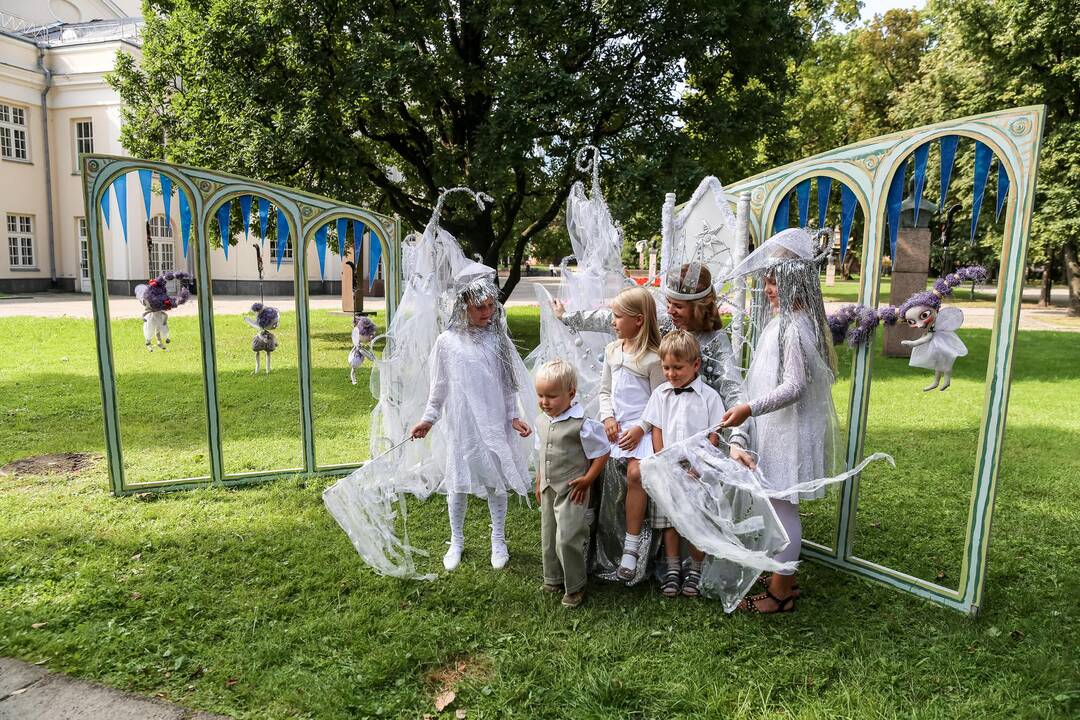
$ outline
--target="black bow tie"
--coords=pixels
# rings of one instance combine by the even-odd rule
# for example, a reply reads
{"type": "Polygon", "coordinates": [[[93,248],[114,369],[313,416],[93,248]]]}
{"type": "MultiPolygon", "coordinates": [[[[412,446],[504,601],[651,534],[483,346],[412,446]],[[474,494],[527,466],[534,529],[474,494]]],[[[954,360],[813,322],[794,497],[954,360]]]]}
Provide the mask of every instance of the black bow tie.
{"type": "Polygon", "coordinates": [[[689,385],[682,387],[673,387],[672,390],[676,396],[677,395],[688,392],[693,392],[694,388],[689,385]]]}

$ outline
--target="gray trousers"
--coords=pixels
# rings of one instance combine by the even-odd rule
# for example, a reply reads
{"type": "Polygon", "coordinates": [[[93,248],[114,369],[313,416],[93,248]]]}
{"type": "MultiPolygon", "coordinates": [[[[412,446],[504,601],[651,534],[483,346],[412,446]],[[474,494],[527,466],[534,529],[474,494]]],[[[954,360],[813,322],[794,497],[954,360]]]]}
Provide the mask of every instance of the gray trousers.
{"type": "Polygon", "coordinates": [[[541,492],[541,533],[543,574],[545,585],[564,585],[566,593],[576,593],[586,586],[586,559],[585,554],[589,531],[585,518],[588,507],[588,497],[582,505],[571,502],[569,486],[558,492],[549,485],[541,492]]]}

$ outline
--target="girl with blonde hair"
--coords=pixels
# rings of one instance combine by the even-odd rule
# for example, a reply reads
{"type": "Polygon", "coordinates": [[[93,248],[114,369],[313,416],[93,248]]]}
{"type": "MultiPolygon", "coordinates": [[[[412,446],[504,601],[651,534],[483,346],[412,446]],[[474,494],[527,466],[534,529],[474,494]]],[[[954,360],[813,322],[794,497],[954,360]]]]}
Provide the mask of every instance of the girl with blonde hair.
{"type": "MultiPolygon", "coordinates": [[[[640,419],[653,390],[665,381],[659,355],[660,334],[654,298],[645,288],[633,287],[621,291],[610,304],[611,322],[617,339],[607,345],[599,393],[600,417],[611,445],[611,459],[626,461],[625,490],[614,497],[610,491],[602,500],[601,517],[610,521],[625,520],[622,554],[615,577],[625,582],[634,580],[637,574],[641,531],[647,508],[647,496],[641,484],[639,460],[652,455],[651,426],[640,419]],[[625,499],[621,514],[609,504],[618,502],[624,494],[625,499]]],[[[601,528],[609,540],[619,535],[616,528],[601,528]]]]}

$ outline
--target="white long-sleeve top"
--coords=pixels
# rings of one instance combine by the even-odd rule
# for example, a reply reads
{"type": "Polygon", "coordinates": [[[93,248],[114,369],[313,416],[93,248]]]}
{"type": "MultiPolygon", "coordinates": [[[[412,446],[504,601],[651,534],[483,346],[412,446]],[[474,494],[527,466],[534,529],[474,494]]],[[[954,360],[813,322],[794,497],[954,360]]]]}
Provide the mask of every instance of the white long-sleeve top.
{"type": "MultiPolygon", "coordinates": [[[[814,329],[809,318],[801,312],[794,312],[782,345],[779,336],[780,319],[776,316],[766,325],[758,342],[746,381],[754,427],[751,447],[758,455],[758,467],[770,489],[783,490],[799,483],[833,475],[838,455],[835,412],[831,392],[833,375],[816,350],[814,329]],[[781,344],[783,348],[783,375],[777,378],[781,344]]],[[[825,494],[822,489],[801,499],[811,499],[825,494]]],[[[795,494],[785,499],[797,502],[795,494]]]]}
{"type": "Polygon", "coordinates": [[[422,420],[433,423],[443,420],[447,454],[444,491],[480,495],[528,492],[530,487],[527,462],[532,442],[521,438],[511,426],[511,421],[520,416],[517,394],[508,387],[497,351],[498,339],[493,332],[472,332],[448,329],[438,336],[430,357],[430,388],[427,406],[422,420]]]}

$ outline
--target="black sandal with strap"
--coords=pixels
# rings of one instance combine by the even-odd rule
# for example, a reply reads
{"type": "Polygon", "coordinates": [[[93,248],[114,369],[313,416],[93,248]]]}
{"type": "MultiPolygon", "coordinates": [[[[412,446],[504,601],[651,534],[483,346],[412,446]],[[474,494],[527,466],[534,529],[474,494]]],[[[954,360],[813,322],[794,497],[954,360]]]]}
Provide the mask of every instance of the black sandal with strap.
{"type": "Polygon", "coordinates": [[[763,610],[758,607],[756,603],[762,600],[764,596],[746,597],[739,608],[750,613],[761,614],[769,614],[793,612],[795,609],[795,597],[794,593],[782,599],[773,594],[767,587],[763,595],[772,600],[776,605],[775,609],[769,610],[763,610]]]}
{"type": "MultiPolygon", "coordinates": [[[[759,577],[757,582],[761,584],[764,588],[768,588],[771,579],[775,573],[762,573],[759,577]]],[[[795,581],[791,588],[792,595],[797,599],[802,597],[801,588],[797,580],[795,581]]]]}
{"type": "Polygon", "coordinates": [[[661,592],[665,597],[674,598],[679,595],[681,587],[681,577],[680,570],[678,566],[668,568],[663,577],[661,588],[661,592]]]}
{"type": "Polygon", "coordinates": [[[699,585],[701,577],[701,572],[700,567],[696,569],[691,566],[684,579],[681,590],[681,594],[686,597],[699,597],[699,585]]]}

